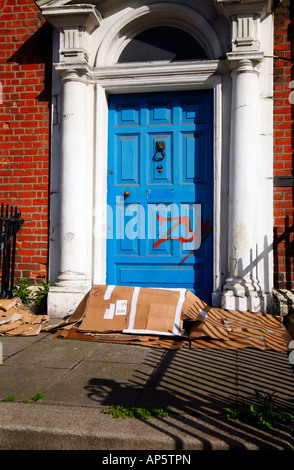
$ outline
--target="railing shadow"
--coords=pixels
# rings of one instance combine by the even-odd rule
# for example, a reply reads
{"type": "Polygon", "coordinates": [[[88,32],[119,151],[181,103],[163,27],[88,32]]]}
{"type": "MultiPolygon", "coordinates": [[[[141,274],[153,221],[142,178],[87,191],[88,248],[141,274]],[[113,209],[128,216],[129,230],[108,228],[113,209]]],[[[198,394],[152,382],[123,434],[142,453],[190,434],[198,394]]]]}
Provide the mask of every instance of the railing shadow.
{"type": "Polygon", "coordinates": [[[150,377],[146,373],[144,367],[135,367],[133,377],[124,383],[114,380],[99,378],[92,378],[86,387],[89,398],[102,406],[118,405],[153,406],[166,406],[173,412],[169,419],[146,419],[146,426],[153,428],[174,439],[175,449],[184,449],[185,441],[194,438],[200,441],[203,449],[212,449],[214,440],[222,441],[227,448],[247,449],[251,445],[259,449],[294,449],[294,440],[290,430],[280,425],[269,430],[261,428],[253,428],[247,425],[226,420],[223,416],[223,408],[233,406],[237,400],[255,402],[254,388],[264,393],[275,393],[276,403],[280,410],[294,411],[294,374],[284,354],[271,351],[248,350],[234,350],[190,349],[186,347],[175,351],[166,351],[158,364],[158,356],[154,350],[148,354],[142,366],[154,366],[154,372],[150,377]]]}
{"type": "Polygon", "coordinates": [[[284,230],[282,234],[278,236],[278,230],[275,226],[274,231],[274,284],[276,288],[282,288],[290,290],[294,287],[292,277],[292,270],[294,255],[294,241],[293,237],[294,231],[294,223],[290,226],[290,220],[289,216],[286,216],[284,230]],[[285,254],[285,277],[280,273],[279,266],[279,247],[284,244],[285,254]]]}

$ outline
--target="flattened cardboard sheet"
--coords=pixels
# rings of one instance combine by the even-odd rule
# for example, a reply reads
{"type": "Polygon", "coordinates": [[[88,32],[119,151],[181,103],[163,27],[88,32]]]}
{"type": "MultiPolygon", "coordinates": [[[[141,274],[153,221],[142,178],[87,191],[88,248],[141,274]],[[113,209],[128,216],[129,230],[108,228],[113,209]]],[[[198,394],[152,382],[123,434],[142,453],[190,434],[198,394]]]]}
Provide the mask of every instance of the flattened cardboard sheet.
{"type": "Polygon", "coordinates": [[[49,319],[49,315],[36,315],[26,310],[20,308],[14,305],[19,305],[19,303],[16,303],[11,306],[5,310],[0,310],[0,335],[11,336],[30,336],[39,334],[42,328],[48,324],[49,319]]]}
{"type": "Polygon", "coordinates": [[[154,335],[140,335],[120,333],[107,333],[103,334],[95,333],[83,333],[79,332],[76,326],[73,326],[69,329],[64,329],[62,328],[56,332],[55,331],[54,338],[67,339],[80,340],[97,342],[137,345],[162,349],[178,349],[188,345],[187,340],[181,337],[165,338],[154,335]]]}
{"type": "Polygon", "coordinates": [[[283,324],[282,318],[267,314],[209,308],[206,317],[201,321],[192,322],[188,333],[188,337],[191,341],[191,347],[202,347],[205,345],[219,348],[240,349],[250,347],[262,350],[270,349],[277,351],[287,351],[291,338],[283,324]]]}
{"type": "MultiPolygon", "coordinates": [[[[133,344],[157,348],[174,349],[185,347],[219,349],[240,349],[248,347],[262,350],[269,349],[279,351],[287,351],[292,338],[283,324],[282,318],[270,315],[239,311],[228,310],[210,307],[191,292],[180,289],[169,290],[165,289],[142,288],[126,286],[94,286],[70,318],[50,328],[45,328],[41,330],[56,333],[54,337],[126,344],[133,344]],[[185,328],[186,336],[182,334],[185,328]]],[[[15,323],[15,329],[19,326],[15,323]]]]}
{"type": "Polygon", "coordinates": [[[49,325],[45,327],[42,328],[42,331],[45,332],[53,333],[60,328],[70,328],[74,325],[81,322],[82,319],[85,314],[89,300],[90,292],[88,292],[78,305],[74,312],[68,317],[53,325],[49,325]]]}
{"type": "Polygon", "coordinates": [[[200,320],[188,323],[187,326],[188,336],[190,340],[197,339],[203,337],[209,337],[213,339],[217,339],[228,340],[228,331],[223,321],[222,313],[216,309],[211,309],[208,316],[199,315],[200,320]]]}
{"type": "Polygon", "coordinates": [[[182,318],[182,307],[185,299],[186,289],[181,289],[169,290],[163,289],[141,288],[136,287],[134,291],[132,307],[129,320],[128,327],[122,331],[125,333],[146,334],[173,336],[181,336],[183,323],[182,318]]]}
{"type": "Polygon", "coordinates": [[[19,297],[15,297],[11,299],[0,299],[0,310],[7,311],[11,308],[13,307],[20,306],[22,303],[19,297]]]}
{"type": "Polygon", "coordinates": [[[127,326],[132,304],[133,294],[135,287],[123,286],[106,286],[94,285],[91,290],[85,314],[78,329],[79,332],[85,332],[89,331],[96,332],[122,332],[127,326]],[[123,314],[123,307],[125,315],[123,314]]]}
{"type": "Polygon", "coordinates": [[[187,291],[185,297],[182,309],[182,318],[183,322],[198,321],[202,321],[206,317],[208,312],[211,311],[211,307],[203,301],[190,291],[187,291]]]}

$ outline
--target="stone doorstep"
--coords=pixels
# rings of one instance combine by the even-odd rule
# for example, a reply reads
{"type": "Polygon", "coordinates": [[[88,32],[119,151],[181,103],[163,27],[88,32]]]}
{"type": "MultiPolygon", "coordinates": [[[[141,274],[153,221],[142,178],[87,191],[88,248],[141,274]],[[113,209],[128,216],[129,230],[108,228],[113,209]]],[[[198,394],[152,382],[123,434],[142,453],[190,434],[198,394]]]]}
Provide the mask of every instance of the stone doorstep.
{"type": "Polygon", "coordinates": [[[293,319],[294,322],[294,291],[285,289],[274,289],[273,291],[273,295],[274,313],[277,315],[285,316],[292,313],[293,319]]]}

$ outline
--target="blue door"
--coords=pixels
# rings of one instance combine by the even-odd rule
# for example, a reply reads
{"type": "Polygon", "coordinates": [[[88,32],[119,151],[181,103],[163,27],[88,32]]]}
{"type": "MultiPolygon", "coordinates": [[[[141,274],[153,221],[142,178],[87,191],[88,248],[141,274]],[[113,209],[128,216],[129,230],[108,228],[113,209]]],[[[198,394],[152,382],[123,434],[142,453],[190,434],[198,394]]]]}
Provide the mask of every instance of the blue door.
{"type": "Polygon", "coordinates": [[[208,91],[112,95],[109,99],[108,197],[107,242],[107,284],[149,287],[180,287],[189,289],[204,300],[210,302],[213,282],[213,177],[212,92],[208,91]]]}

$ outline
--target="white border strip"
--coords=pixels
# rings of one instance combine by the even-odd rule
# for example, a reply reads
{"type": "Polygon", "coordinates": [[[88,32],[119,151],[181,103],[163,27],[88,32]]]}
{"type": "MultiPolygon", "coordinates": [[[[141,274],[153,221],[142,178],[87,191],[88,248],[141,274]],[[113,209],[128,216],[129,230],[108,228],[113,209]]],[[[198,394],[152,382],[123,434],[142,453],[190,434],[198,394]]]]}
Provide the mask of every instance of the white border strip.
{"type": "Polygon", "coordinates": [[[137,304],[138,296],[140,291],[140,287],[135,287],[134,290],[132,300],[130,316],[129,320],[128,331],[134,329],[134,325],[136,313],[137,304]]]}
{"type": "Polygon", "coordinates": [[[113,291],[116,286],[114,285],[109,285],[106,290],[104,296],[104,300],[110,300],[111,296],[113,291]]]}
{"type": "Polygon", "coordinates": [[[177,305],[175,317],[174,322],[173,334],[178,335],[180,335],[180,322],[182,310],[182,308],[185,298],[186,293],[186,289],[180,289],[180,297],[177,305]]]}
{"type": "Polygon", "coordinates": [[[151,330],[139,329],[128,329],[130,328],[123,330],[123,333],[129,333],[142,334],[146,334],[164,336],[182,336],[178,334],[177,334],[160,331],[151,330]]]}

